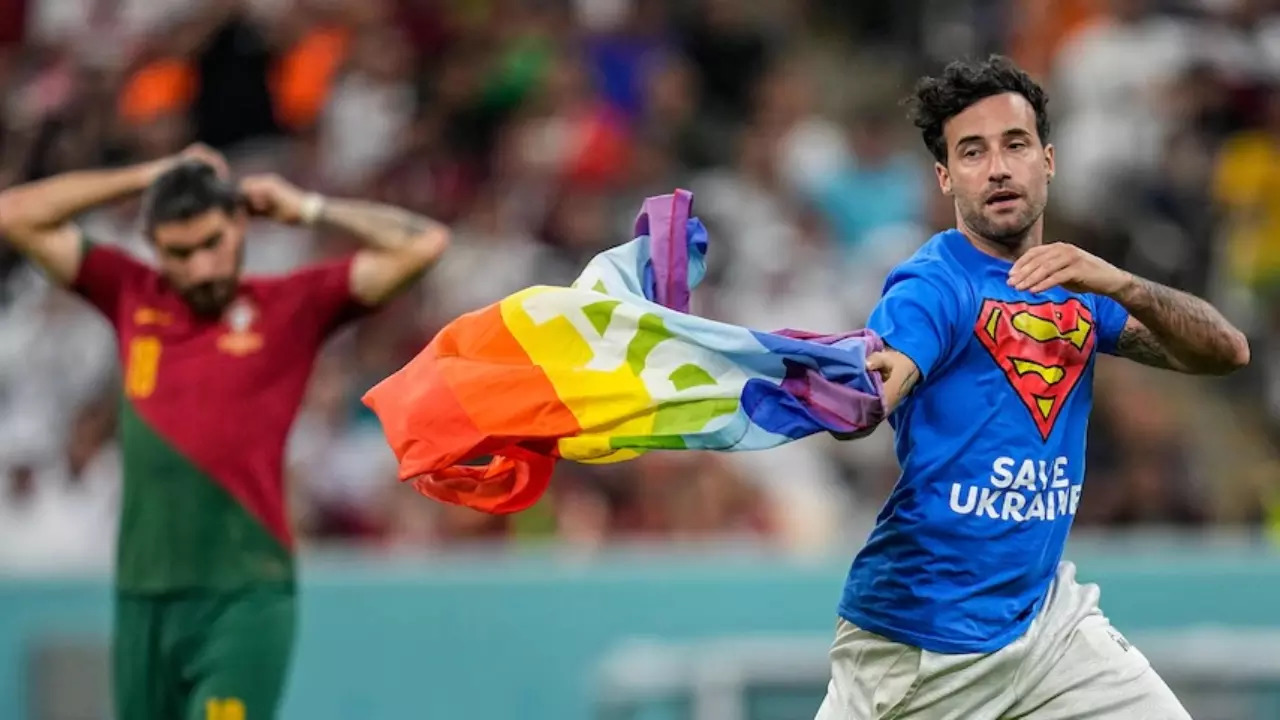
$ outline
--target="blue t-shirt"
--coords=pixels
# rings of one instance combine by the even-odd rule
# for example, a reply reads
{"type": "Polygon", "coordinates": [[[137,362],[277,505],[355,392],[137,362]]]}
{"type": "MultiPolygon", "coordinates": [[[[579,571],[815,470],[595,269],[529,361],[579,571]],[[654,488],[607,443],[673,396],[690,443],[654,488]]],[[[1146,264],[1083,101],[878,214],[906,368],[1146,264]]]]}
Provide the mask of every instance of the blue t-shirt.
{"type": "Polygon", "coordinates": [[[937,235],[888,276],[882,296],[868,323],[891,347],[911,357],[923,377],[890,417],[902,474],[881,512],[869,540],[852,563],[839,611],[849,622],[891,639],[940,653],[994,652],[1022,635],[1038,612],[1060,560],[1079,499],[1085,472],[1086,427],[1091,407],[1095,353],[1112,353],[1129,313],[1112,299],[1055,288],[1041,294],[1016,291],[1006,283],[1011,264],[978,251],[959,231],[950,230],[937,235]]]}

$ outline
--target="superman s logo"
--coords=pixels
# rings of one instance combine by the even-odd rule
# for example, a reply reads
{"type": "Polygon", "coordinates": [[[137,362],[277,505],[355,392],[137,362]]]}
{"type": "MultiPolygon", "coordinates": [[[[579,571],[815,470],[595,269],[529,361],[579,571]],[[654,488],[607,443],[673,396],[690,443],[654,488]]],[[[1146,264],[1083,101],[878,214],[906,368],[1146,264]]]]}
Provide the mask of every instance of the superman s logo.
{"type": "Polygon", "coordinates": [[[1008,302],[987,299],[983,304],[975,329],[975,334],[1005,375],[1019,398],[1029,411],[1043,439],[1047,439],[1064,404],[1085,370],[1096,340],[1094,320],[1090,312],[1079,299],[1073,298],[1063,303],[1045,303],[1008,302]]]}

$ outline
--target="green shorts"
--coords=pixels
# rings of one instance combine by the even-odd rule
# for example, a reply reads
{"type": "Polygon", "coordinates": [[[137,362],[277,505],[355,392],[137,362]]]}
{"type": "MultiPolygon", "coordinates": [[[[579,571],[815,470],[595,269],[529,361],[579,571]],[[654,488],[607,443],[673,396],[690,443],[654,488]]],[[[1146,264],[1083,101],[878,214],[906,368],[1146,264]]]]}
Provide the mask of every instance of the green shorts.
{"type": "Polygon", "coordinates": [[[275,718],[288,672],[294,638],[296,615],[295,594],[291,588],[271,588],[228,593],[194,592],[165,595],[117,595],[113,656],[113,676],[117,720],[269,720],[275,718]]]}

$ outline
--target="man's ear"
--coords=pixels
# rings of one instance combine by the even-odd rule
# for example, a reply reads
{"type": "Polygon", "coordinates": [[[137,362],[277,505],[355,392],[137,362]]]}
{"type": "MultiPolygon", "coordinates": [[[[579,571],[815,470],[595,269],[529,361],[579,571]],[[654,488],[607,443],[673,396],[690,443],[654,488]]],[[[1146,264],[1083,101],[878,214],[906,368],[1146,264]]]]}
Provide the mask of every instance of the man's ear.
{"type": "Polygon", "coordinates": [[[1055,147],[1051,144],[1045,145],[1045,159],[1048,183],[1049,181],[1051,183],[1056,172],[1055,155],[1055,147]]]}
{"type": "Polygon", "coordinates": [[[936,161],[934,168],[940,190],[944,196],[951,196],[953,193],[952,188],[952,184],[949,172],[946,166],[936,161]]]}

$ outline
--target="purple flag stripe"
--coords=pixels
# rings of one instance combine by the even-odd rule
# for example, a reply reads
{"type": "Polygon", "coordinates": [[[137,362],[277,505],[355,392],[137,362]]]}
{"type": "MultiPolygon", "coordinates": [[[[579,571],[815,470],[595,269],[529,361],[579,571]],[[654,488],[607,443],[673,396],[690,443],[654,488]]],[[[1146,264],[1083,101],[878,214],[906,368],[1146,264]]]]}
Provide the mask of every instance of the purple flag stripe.
{"type": "Polygon", "coordinates": [[[673,194],[648,198],[644,202],[635,224],[635,232],[637,236],[648,234],[650,238],[650,252],[655,281],[655,301],[663,306],[682,312],[688,312],[690,304],[690,291],[688,279],[688,249],[687,224],[692,208],[692,193],[686,190],[677,189],[673,194]]]}

